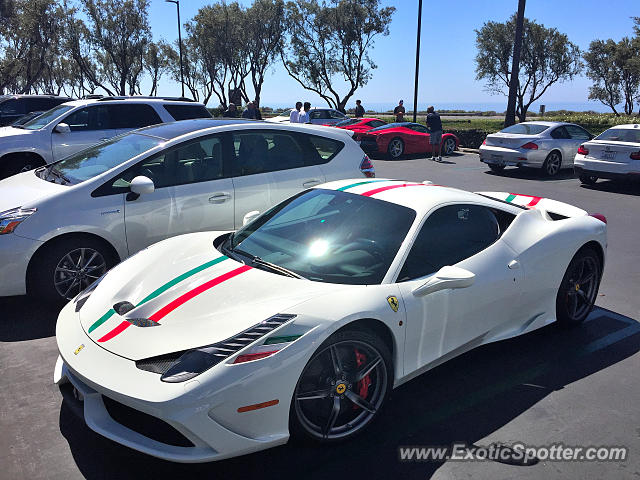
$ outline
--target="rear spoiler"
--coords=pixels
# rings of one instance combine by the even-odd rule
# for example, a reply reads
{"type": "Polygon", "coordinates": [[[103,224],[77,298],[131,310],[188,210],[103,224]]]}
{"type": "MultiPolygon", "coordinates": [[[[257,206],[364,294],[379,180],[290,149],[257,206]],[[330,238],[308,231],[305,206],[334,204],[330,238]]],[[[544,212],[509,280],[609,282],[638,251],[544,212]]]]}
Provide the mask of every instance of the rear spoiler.
{"type": "Polygon", "coordinates": [[[551,214],[558,215],[562,217],[575,217],[588,215],[587,211],[565,203],[550,199],[534,196],[517,194],[506,192],[474,192],[480,195],[505,203],[519,207],[523,209],[536,209],[543,210],[551,214]]]}

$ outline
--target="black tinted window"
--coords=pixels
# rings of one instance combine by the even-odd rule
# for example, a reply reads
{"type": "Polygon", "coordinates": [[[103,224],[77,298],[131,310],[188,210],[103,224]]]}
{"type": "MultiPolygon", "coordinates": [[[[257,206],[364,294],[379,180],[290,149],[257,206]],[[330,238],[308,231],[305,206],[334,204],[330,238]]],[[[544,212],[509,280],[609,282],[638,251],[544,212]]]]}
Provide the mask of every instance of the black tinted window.
{"type": "Polygon", "coordinates": [[[311,164],[321,164],[326,163],[335,157],[344,146],[344,143],[333,139],[312,135],[307,135],[315,154],[312,153],[311,157],[311,164]]]}
{"type": "Polygon", "coordinates": [[[305,148],[303,136],[291,132],[275,130],[262,131],[248,130],[233,133],[232,135],[235,158],[233,158],[233,176],[239,176],[256,174],[302,167],[306,166],[306,159],[309,155],[309,149],[305,148]]]}
{"type": "Polygon", "coordinates": [[[112,129],[109,115],[109,111],[105,105],[96,105],[94,106],[88,106],[75,111],[63,119],[62,122],[68,124],[72,131],[84,131],[97,130],[112,129]]]}
{"type": "Polygon", "coordinates": [[[555,139],[569,139],[571,138],[564,126],[557,128],[550,133],[551,137],[555,139]]]}
{"type": "Polygon", "coordinates": [[[417,132],[422,133],[428,133],[427,128],[422,125],[418,124],[410,124],[412,125],[407,125],[407,129],[408,128],[417,132]]]}
{"type": "Polygon", "coordinates": [[[374,128],[376,128],[385,125],[385,122],[380,120],[372,120],[368,122],[365,124],[374,128]]]}
{"type": "Polygon", "coordinates": [[[0,103],[0,113],[6,115],[14,115],[21,114],[25,113],[25,102],[18,99],[10,99],[0,103]]]}
{"type": "Polygon", "coordinates": [[[575,125],[566,125],[565,127],[572,139],[587,140],[591,139],[591,135],[587,131],[580,127],[575,125]]]}
{"type": "Polygon", "coordinates": [[[330,113],[330,117],[334,119],[342,119],[346,117],[346,115],[336,110],[331,110],[330,113]]]}
{"type": "Polygon", "coordinates": [[[496,241],[501,232],[498,220],[492,209],[474,205],[460,204],[442,207],[431,214],[425,222],[414,243],[402,269],[398,277],[399,282],[421,277],[435,272],[444,266],[453,265],[476,254],[496,241]]]}
{"type": "Polygon", "coordinates": [[[161,123],[163,122],[152,106],[145,104],[120,104],[108,105],[112,126],[112,128],[131,129],[140,128],[161,123]]]}
{"type": "Polygon", "coordinates": [[[503,129],[501,133],[519,134],[532,135],[536,135],[548,129],[549,127],[545,125],[535,124],[531,124],[524,123],[520,124],[516,124],[503,129]]]}
{"type": "Polygon", "coordinates": [[[64,99],[54,98],[27,98],[27,112],[38,111],[46,111],[68,100],[64,99]]]}
{"type": "Polygon", "coordinates": [[[211,118],[211,114],[209,112],[204,106],[198,105],[165,104],[163,106],[176,121],[182,120],[200,118],[211,118]]]}
{"type": "Polygon", "coordinates": [[[323,110],[314,110],[310,111],[310,119],[328,119],[329,117],[328,112],[327,112],[323,110]]]}

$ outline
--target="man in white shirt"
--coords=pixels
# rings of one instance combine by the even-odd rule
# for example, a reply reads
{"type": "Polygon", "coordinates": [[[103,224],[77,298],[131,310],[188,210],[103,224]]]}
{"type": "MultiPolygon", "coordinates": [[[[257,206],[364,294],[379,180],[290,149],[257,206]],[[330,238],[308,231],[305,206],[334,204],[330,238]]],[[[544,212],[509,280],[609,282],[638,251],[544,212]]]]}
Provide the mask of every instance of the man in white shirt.
{"type": "Polygon", "coordinates": [[[302,102],[296,102],[295,109],[292,110],[290,114],[290,123],[299,123],[299,120],[300,110],[302,106],[302,102]]]}
{"type": "Polygon", "coordinates": [[[310,123],[310,119],[309,112],[311,106],[310,102],[305,102],[304,105],[304,110],[299,113],[298,122],[301,123],[310,123]]]}

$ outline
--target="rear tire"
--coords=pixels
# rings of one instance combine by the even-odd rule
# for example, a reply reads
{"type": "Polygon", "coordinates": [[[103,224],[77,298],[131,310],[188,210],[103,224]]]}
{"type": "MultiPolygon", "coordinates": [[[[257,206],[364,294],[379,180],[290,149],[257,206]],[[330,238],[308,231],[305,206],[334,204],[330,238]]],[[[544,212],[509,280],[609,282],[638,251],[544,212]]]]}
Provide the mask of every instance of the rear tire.
{"type": "Polygon", "coordinates": [[[290,431],[293,436],[321,443],[334,443],[349,439],[365,430],[377,417],[388,395],[393,383],[393,373],[390,353],[384,342],[378,337],[367,330],[343,330],[332,335],[320,345],[303,370],[295,388],[290,409],[290,431]]]}
{"type": "Polygon", "coordinates": [[[488,165],[491,170],[492,171],[496,173],[501,173],[505,169],[505,165],[489,164],[488,165]]]}
{"type": "Polygon", "coordinates": [[[552,177],[558,174],[561,168],[562,164],[562,159],[561,154],[555,150],[549,153],[543,164],[542,170],[547,177],[552,177]]]}
{"type": "Polygon", "coordinates": [[[598,179],[598,177],[593,175],[581,174],[579,178],[582,184],[591,185],[589,186],[595,185],[598,179]]]}
{"type": "Polygon", "coordinates": [[[559,324],[565,326],[574,326],[583,322],[591,311],[596,300],[602,273],[602,266],[599,255],[593,248],[585,247],[578,251],[571,261],[564,275],[557,294],[556,303],[556,317],[559,324]]]}
{"type": "Polygon", "coordinates": [[[448,138],[445,138],[443,143],[442,152],[443,156],[448,156],[454,153],[454,152],[456,148],[456,143],[455,139],[451,137],[446,137],[448,138]]]}
{"type": "Polygon", "coordinates": [[[388,155],[391,160],[397,160],[403,155],[404,151],[404,143],[401,139],[396,137],[391,140],[388,145],[388,155]]]}
{"type": "Polygon", "coordinates": [[[57,303],[62,303],[70,300],[96,280],[117,263],[117,259],[111,250],[101,240],[88,236],[74,236],[61,238],[46,246],[33,257],[29,266],[29,276],[28,281],[29,293],[48,302],[57,303]]]}

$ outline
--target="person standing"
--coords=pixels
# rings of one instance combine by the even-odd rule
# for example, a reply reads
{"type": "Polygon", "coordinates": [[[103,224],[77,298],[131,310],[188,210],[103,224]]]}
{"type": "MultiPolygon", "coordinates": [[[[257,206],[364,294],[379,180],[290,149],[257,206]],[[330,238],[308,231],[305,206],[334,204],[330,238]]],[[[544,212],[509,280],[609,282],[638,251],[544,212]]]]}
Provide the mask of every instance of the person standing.
{"type": "Polygon", "coordinates": [[[235,104],[231,102],[230,102],[227,109],[223,113],[223,117],[236,118],[238,117],[238,111],[235,104]]]}
{"type": "Polygon", "coordinates": [[[303,105],[302,102],[298,101],[295,105],[295,109],[292,110],[290,114],[290,123],[299,123],[299,119],[300,111],[303,105]]]}
{"type": "Polygon", "coordinates": [[[429,134],[429,141],[431,148],[432,159],[438,162],[442,162],[441,150],[442,134],[442,123],[439,114],[435,111],[433,106],[429,106],[427,109],[427,114],[426,121],[429,134]]]}
{"type": "Polygon", "coordinates": [[[299,123],[310,123],[310,117],[309,113],[311,106],[310,102],[305,102],[303,111],[300,112],[299,119],[299,123]]]}
{"type": "Polygon", "coordinates": [[[246,106],[246,108],[243,112],[242,114],[242,118],[251,119],[257,119],[256,110],[255,106],[254,106],[253,102],[249,102],[246,106]]]}
{"type": "Polygon", "coordinates": [[[404,120],[404,115],[406,112],[405,107],[403,106],[403,102],[402,98],[399,102],[398,107],[397,105],[394,109],[393,115],[394,114],[396,118],[395,122],[403,122],[404,120]]]}
{"type": "Polygon", "coordinates": [[[363,117],[365,113],[365,109],[363,108],[361,104],[361,100],[357,99],[359,100],[356,100],[355,114],[355,118],[361,118],[363,117]]]}

